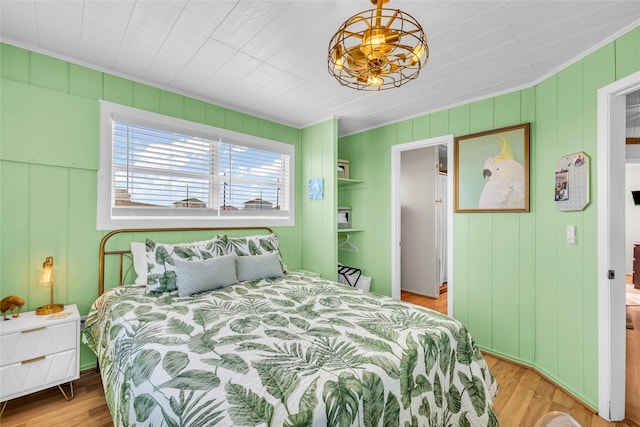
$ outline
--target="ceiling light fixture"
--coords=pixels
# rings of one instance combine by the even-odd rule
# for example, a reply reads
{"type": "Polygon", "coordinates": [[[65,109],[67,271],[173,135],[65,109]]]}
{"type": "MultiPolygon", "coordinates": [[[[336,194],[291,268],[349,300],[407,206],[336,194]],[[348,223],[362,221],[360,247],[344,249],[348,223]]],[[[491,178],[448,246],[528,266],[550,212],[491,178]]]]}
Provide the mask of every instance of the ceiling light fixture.
{"type": "Polygon", "coordinates": [[[398,87],[416,78],[420,70],[428,61],[429,51],[425,34],[420,24],[410,15],[399,10],[382,8],[390,0],[370,0],[376,7],[353,16],[343,23],[329,43],[328,60],[329,73],[335,77],[341,84],[358,90],[377,91],[398,87]]]}

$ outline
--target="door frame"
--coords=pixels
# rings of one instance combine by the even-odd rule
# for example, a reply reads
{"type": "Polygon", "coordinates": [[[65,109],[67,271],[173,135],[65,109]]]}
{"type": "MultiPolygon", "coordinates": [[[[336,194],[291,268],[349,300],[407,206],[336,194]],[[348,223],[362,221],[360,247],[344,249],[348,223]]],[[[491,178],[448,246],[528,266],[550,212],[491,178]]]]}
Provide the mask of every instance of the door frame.
{"type": "Polygon", "coordinates": [[[597,112],[598,118],[597,198],[598,220],[598,375],[599,382],[598,393],[598,414],[609,421],[623,420],[625,412],[625,363],[626,355],[625,298],[625,256],[624,247],[625,209],[624,186],[619,184],[625,180],[626,95],[640,88],[640,71],[598,90],[597,112]],[[608,274],[611,269],[616,273],[614,279],[609,279],[608,274]]]}
{"type": "Polygon", "coordinates": [[[437,137],[395,145],[391,147],[391,254],[392,258],[391,269],[391,296],[396,299],[400,299],[401,293],[401,259],[400,242],[401,236],[400,193],[399,189],[401,173],[401,152],[438,145],[445,145],[447,149],[447,196],[448,200],[447,207],[447,271],[448,315],[453,317],[453,295],[454,290],[453,281],[454,248],[453,237],[453,194],[454,188],[453,183],[454,169],[453,155],[454,135],[445,135],[437,137]]]}

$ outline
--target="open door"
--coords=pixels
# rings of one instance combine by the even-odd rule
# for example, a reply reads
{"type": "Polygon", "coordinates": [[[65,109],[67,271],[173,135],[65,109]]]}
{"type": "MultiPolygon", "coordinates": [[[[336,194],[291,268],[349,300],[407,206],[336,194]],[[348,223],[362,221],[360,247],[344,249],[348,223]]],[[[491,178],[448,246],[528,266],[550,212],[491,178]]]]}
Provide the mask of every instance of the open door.
{"type": "Polygon", "coordinates": [[[439,155],[439,146],[430,146],[401,152],[400,190],[401,266],[401,289],[410,292],[435,298],[439,297],[439,268],[440,264],[438,246],[438,216],[437,187],[439,155]]]}

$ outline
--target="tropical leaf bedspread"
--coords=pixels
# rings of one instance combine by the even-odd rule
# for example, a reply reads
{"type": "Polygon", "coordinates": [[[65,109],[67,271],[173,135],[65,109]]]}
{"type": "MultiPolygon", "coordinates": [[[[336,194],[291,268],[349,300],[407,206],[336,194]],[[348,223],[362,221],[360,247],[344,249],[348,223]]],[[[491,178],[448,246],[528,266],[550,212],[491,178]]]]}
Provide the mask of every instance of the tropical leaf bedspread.
{"type": "Polygon", "coordinates": [[[109,290],[94,303],[82,339],[98,356],[107,402],[116,426],[325,426],[498,426],[492,403],[497,391],[497,385],[473,339],[460,323],[439,313],[321,279],[288,273],[284,278],[243,283],[190,297],[180,297],[176,294],[150,295],[144,293],[144,287],[122,287],[109,290]]]}

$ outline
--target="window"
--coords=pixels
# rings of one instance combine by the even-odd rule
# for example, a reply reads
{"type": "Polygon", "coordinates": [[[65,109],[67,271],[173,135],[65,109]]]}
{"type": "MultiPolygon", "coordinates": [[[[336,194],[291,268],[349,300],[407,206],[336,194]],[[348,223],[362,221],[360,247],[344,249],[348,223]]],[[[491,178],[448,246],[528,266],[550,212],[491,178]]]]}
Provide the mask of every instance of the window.
{"type": "Polygon", "coordinates": [[[98,175],[98,229],[168,227],[288,225],[294,225],[293,181],[295,146],[174,118],[101,101],[101,122],[100,167],[98,175]]]}

